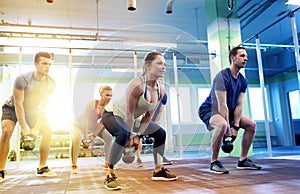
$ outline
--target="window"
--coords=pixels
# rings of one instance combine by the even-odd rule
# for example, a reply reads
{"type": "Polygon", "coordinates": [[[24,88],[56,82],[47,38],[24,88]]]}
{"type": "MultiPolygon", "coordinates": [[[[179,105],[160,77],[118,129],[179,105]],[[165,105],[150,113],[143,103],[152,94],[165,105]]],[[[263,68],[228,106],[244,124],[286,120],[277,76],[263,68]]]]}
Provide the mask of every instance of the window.
{"type": "MultiPolygon", "coordinates": [[[[257,87],[251,87],[253,88],[248,88],[249,98],[250,110],[251,114],[251,118],[254,120],[265,120],[264,110],[263,101],[262,91],[261,88],[257,87]]],[[[269,115],[269,109],[268,102],[266,102],[266,105],[268,118],[270,118],[269,115]]],[[[268,101],[267,93],[265,88],[266,101],[268,101]]]]}
{"type": "MultiPolygon", "coordinates": [[[[191,104],[189,98],[190,100],[190,89],[187,87],[179,87],[178,90],[179,96],[179,100],[180,114],[181,122],[185,123],[190,122],[191,122],[191,104]]],[[[171,117],[172,123],[177,123],[179,122],[178,115],[178,108],[177,99],[176,88],[172,87],[170,89],[170,101],[171,113],[171,117]]]]}
{"type": "Polygon", "coordinates": [[[198,88],[198,104],[199,106],[205,101],[208,96],[211,89],[209,88],[198,88]]]}
{"type": "Polygon", "coordinates": [[[296,90],[288,93],[289,97],[291,111],[292,117],[292,119],[300,119],[300,112],[299,101],[300,103],[299,94],[300,96],[299,90],[296,90]]]}

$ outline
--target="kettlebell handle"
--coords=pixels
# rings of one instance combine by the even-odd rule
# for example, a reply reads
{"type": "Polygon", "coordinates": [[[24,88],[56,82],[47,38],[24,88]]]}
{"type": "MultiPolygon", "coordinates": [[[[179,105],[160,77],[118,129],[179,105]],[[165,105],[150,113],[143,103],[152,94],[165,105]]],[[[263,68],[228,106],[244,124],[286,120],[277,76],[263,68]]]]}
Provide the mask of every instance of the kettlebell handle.
{"type": "Polygon", "coordinates": [[[230,141],[232,144],[235,140],[237,136],[225,136],[224,134],[223,141],[224,143],[228,137],[229,139],[230,137],[230,141]]]}

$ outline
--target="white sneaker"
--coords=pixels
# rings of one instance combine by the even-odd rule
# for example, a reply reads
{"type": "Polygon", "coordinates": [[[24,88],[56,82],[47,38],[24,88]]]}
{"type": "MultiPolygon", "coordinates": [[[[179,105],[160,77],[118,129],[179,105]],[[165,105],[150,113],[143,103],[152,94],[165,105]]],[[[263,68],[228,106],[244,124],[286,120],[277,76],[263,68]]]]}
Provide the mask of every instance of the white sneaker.
{"type": "Polygon", "coordinates": [[[40,168],[42,169],[37,168],[37,172],[36,176],[50,177],[54,177],[58,175],[57,174],[49,169],[47,165],[46,167],[40,168]]]}

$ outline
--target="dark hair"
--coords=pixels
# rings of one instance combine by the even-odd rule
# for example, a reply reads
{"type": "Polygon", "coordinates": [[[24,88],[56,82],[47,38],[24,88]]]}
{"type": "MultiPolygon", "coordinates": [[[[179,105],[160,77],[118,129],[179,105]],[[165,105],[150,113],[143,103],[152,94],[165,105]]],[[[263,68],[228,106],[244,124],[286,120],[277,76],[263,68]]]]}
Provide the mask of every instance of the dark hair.
{"type": "Polygon", "coordinates": [[[34,59],[34,63],[36,64],[40,62],[39,61],[40,57],[44,57],[50,59],[52,58],[52,55],[50,53],[46,52],[40,52],[36,54],[34,59]]]}
{"type": "Polygon", "coordinates": [[[247,50],[243,47],[239,46],[232,48],[229,53],[229,63],[231,63],[231,56],[236,56],[238,51],[238,50],[242,49],[247,50]]]}
{"type": "Polygon", "coordinates": [[[146,64],[151,64],[153,60],[155,60],[158,55],[162,56],[163,55],[159,52],[155,51],[153,51],[149,52],[144,58],[143,65],[143,71],[142,75],[145,75],[146,73],[146,64]]]}

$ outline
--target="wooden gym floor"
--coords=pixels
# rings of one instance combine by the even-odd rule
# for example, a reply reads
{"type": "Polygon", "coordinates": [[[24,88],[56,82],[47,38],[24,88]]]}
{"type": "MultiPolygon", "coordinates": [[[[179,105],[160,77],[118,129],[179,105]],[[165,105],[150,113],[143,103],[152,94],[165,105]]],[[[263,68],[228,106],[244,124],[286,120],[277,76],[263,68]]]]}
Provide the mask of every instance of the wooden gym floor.
{"type": "Polygon", "coordinates": [[[152,170],[153,166],[151,154],[146,154],[141,156],[144,161],[144,167],[140,168],[136,168],[134,164],[125,164],[119,161],[117,172],[122,189],[118,191],[108,191],[102,186],[106,171],[102,169],[103,161],[103,157],[99,157],[79,158],[78,162],[79,168],[79,174],[70,174],[70,163],[69,159],[48,159],[48,166],[59,175],[56,177],[36,177],[35,175],[37,164],[37,159],[21,161],[17,170],[15,162],[8,162],[7,167],[7,173],[4,182],[0,184],[0,193],[14,194],[19,193],[25,194],[34,193],[50,193],[61,194],[68,193],[72,194],[87,193],[130,193],[132,194],[145,193],[153,194],[158,193],[188,193],[215,194],[219,193],[234,194],[254,194],[261,193],[266,194],[279,193],[290,194],[299,193],[300,187],[300,155],[286,158],[279,157],[267,158],[268,157],[251,158],[264,169],[258,171],[246,170],[237,170],[235,166],[238,158],[233,157],[224,157],[220,158],[226,168],[230,168],[230,173],[226,175],[219,175],[208,173],[209,161],[209,157],[189,157],[183,160],[174,160],[174,165],[164,166],[174,173],[180,177],[177,181],[166,182],[162,181],[151,181],[152,170]]]}

